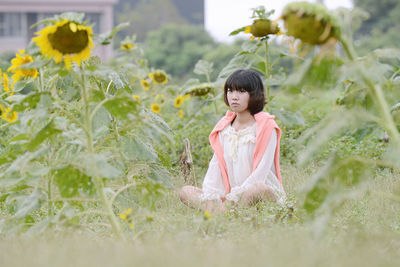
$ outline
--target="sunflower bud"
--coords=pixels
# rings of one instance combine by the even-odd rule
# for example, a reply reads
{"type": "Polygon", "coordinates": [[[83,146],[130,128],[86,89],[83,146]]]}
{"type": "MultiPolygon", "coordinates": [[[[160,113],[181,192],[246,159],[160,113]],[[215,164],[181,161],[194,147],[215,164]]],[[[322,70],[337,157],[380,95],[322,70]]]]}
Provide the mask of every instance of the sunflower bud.
{"type": "Polygon", "coordinates": [[[215,87],[213,85],[206,83],[204,84],[200,84],[196,86],[189,89],[186,93],[191,95],[192,96],[202,96],[207,95],[210,93],[215,91],[215,87]]]}
{"type": "Polygon", "coordinates": [[[326,7],[320,4],[316,4],[307,2],[294,2],[286,5],[282,13],[282,17],[284,21],[285,27],[287,30],[287,35],[292,36],[299,39],[303,42],[313,45],[320,45],[326,43],[331,38],[339,38],[340,30],[339,24],[336,18],[330,14],[326,7]]]}
{"type": "Polygon", "coordinates": [[[270,34],[274,34],[278,33],[280,29],[279,28],[276,22],[273,22],[267,19],[256,19],[251,26],[250,33],[255,37],[262,37],[266,36],[270,34]]]}

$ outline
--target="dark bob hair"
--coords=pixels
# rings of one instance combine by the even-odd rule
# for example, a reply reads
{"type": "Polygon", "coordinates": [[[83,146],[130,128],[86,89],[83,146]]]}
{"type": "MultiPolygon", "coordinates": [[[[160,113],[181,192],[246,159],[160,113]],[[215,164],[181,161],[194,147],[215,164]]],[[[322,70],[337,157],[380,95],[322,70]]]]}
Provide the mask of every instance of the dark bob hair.
{"type": "Polygon", "coordinates": [[[224,86],[224,101],[227,106],[229,106],[227,97],[227,93],[228,89],[235,90],[244,90],[248,92],[250,96],[248,105],[248,109],[252,115],[262,111],[266,102],[264,91],[264,87],[259,72],[249,69],[239,69],[232,73],[227,79],[224,86]]]}

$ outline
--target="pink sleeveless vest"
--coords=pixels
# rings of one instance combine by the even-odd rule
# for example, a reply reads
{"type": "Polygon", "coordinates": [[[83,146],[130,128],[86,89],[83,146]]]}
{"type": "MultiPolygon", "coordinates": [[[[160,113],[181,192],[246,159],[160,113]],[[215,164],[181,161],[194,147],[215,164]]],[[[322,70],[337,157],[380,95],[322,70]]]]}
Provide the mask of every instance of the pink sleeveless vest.
{"type": "MultiPolygon", "coordinates": [[[[264,154],[269,142],[273,129],[276,129],[277,135],[277,146],[275,150],[274,159],[275,171],[280,183],[282,183],[281,178],[279,162],[280,144],[281,131],[274,120],[275,116],[271,115],[266,112],[259,112],[253,116],[257,122],[256,137],[255,148],[253,156],[253,163],[252,172],[256,169],[264,154]]],[[[219,138],[219,132],[220,132],[231,123],[236,116],[236,114],[228,110],[225,115],[216,125],[209,136],[210,143],[217,157],[225,189],[225,193],[228,194],[231,189],[226,165],[222,145],[219,138]]]]}

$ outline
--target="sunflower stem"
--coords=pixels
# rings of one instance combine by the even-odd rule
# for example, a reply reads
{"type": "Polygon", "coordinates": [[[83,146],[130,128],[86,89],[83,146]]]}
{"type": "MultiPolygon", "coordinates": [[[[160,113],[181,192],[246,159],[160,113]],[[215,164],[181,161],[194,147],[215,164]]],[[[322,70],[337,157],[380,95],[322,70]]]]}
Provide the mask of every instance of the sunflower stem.
{"type": "MultiPolygon", "coordinates": [[[[400,147],[400,134],[392,117],[390,113],[390,109],[383,92],[381,86],[375,84],[368,76],[365,72],[363,68],[358,68],[358,71],[363,81],[370,91],[375,97],[375,101],[377,105],[383,120],[383,124],[385,129],[393,140],[395,144],[395,146],[400,147]]],[[[342,44],[344,49],[350,60],[354,62],[357,56],[351,42],[347,42],[349,41],[343,37],[339,39],[342,44]]]]}
{"type": "Polygon", "coordinates": [[[43,72],[41,68],[39,70],[39,92],[43,92],[44,90],[43,86],[44,87],[43,83],[44,85],[43,79],[44,81],[43,72]]]}
{"type": "Polygon", "coordinates": [[[47,175],[47,188],[48,206],[48,217],[51,217],[53,214],[53,207],[52,190],[52,175],[48,174],[47,175]]]}
{"type": "MultiPolygon", "coordinates": [[[[117,237],[123,240],[124,238],[122,234],[120,226],[113,212],[111,203],[105,194],[104,190],[104,186],[102,178],[98,175],[94,175],[94,181],[95,187],[100,197],[101,202],[105,210],[105,214],[110,222],[113,230],[117,237]]],[[[87,148],[90,153],[94,153],[93,141],[92,138],[92,122],[89,110],[89,104],[86,87],[85,81],[85,77],[83,68],[81,66],[81,91],[84,104],[84,124],[86,129],[87,141],[87,148]]]]}
{"type": "MultiPolygon", "coordinates": [[[[264,41],[265,59],[264,63],[265,65],[265,75],[266,79],[270,79],[271,75],[271,67],[270,63],[269,50],[268,39],[265,39],[264,41]]],[[[266,87],[266,97],[267,103],[269,102],[270,98],[270,86],[269,83],[266,87]]]]}

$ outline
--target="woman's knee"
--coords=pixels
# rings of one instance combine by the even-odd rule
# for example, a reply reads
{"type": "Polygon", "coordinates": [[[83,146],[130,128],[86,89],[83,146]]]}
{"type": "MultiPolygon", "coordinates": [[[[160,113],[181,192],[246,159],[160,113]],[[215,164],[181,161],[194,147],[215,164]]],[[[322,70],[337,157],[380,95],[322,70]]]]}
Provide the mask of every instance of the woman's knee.
{"type": "Polygon", "coordinates": [[[179,197],[182,202],[186,204],[189,201],[199,193],[200,189],[193,186],[183,186],[180,191],[179,193],[179,197]]]}
{"type": "Polygon", "coordinates": [[[183,186],[180,191],[179,193],[179,197],[182,202],[186,202],[187,201],[188,191],[189,190],[188,187],[190,186],[183,186]]]}

